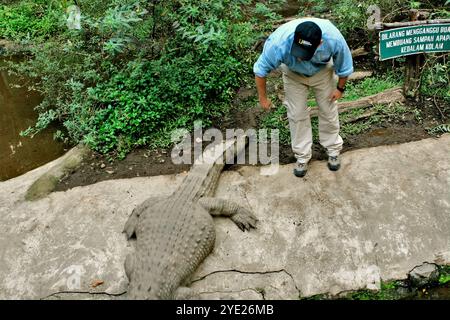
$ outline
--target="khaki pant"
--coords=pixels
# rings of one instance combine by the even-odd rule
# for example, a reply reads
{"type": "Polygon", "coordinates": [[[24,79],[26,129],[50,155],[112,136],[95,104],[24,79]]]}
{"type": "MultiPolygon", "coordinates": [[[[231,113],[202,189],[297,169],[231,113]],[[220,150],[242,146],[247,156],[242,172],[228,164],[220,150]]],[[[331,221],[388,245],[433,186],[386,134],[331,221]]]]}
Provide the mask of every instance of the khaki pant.
{"type": "Polygon", "coordinates": [[[287,66],[283,64],[281,66],[283,77],[285,93],[285,99],[284,104],[287,108],[292,144],[292,148],[298,162],[305,163],[311,159],[312,155],[312,133],[309,109],[307,106],[308,90],[310,87],[314,92],[317,104],[319,108],[319,134],[320,144],[327,149],[328,156],[337,156],[342,149],[343,141],[339,134],[340,126],[337,106],[335,102],[330,102],[330,97],[332,93],[336,88],[337,83],[333,66],[330,62],[323,70],[310,77],[303,76],[289,70],[287,66]]]}

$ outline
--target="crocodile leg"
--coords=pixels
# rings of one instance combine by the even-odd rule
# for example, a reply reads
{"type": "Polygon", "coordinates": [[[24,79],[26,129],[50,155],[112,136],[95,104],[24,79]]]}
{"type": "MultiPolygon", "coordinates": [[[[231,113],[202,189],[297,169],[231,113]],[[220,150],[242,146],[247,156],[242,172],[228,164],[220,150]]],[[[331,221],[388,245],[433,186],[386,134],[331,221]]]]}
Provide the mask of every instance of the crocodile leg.
{"type": "Polygon", "coordinates": [[[230,217],[231,219],[242,231],[249,230],[252,228],[256,228],[256,222],[258,221],[254,216],[251,211],[230,200],[215,198],[207,197],[203,197],[198,201],[205,209],[209,211],[211,215],[216,216],[221,216],[230,217]]]}

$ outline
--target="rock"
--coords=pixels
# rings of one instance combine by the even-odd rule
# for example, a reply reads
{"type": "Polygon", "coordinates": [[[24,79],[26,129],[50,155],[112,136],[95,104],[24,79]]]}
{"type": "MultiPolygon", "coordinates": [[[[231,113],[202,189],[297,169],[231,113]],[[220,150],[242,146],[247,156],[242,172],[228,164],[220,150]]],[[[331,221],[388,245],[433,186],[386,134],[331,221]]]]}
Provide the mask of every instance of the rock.
{"type": "Polygon", "coordinates": [[[439,278],[439,270],[436,264],[429,263],[425,263],[420,266],[415,267],[409,274],[409,279],[412,286],[417,287],[422,287],[427,285],[432,284],[437,282],[439,278]]]}
{"type": "Polygon", "coordinates": [[[399,299],[406,299],[410,297],[414,296],[415,292],[415,290],[409,290],[408,288],[402,287],[400,287],[396,289],[396,297],[399,299]]]}
{"type": "Polygon", "coordinates": [[[45,197],[54,190],[57,184],[63,176],[77,168],[82,163],[83,159],[87,154],[89,150],[87,147],[80,144],[72,149],[60,158],[49,164],[50,168],[43,172],[39,178],[34,181],[25,194],[25,199],[29,201],[35,201],[45,197]]]}
{"type": "Polygon", "coordinates": [[[100,167],[102,169],[104,169],[106,166],[103,162],[100,167]]]}

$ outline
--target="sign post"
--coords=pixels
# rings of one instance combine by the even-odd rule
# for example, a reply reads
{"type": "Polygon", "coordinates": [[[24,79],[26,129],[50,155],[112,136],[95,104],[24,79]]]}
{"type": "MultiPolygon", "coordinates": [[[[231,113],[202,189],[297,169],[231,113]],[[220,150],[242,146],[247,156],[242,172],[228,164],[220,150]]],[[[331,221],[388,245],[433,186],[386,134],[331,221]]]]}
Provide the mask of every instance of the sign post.
{"type": "Polygon", "coordinates": [[[450,23],[446,24],[428,25],[399,28],[380,32],[380,44],[379,48],[381,60],[385,60],[403,56],[429,52],[437,52],[450,51],[450,23]]]}
{"type": "Polygon", "coordinates": [[[417,97],[419,89],[422,70],[425,63],[425,53],[429,53],[450,51],[450,20],[434,21],[418,21],[420,12],[416,10],[411,10],[410,15],[411,22],[386,24],[382,25],[381,29],[389,27],[394,28],[379,32],[380,41],[379,42],[379,53],[381,61],[401,57],[406,57],[406,62],[404,90],[405,96],[413,97],[417,97]]]}

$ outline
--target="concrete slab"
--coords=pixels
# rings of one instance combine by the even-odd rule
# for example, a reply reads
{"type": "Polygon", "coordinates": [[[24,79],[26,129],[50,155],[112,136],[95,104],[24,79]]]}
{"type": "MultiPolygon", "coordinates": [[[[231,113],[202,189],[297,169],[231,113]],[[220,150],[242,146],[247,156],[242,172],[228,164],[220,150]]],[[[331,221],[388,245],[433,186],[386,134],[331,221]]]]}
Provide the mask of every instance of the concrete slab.
{"type": "MultiPolygon", "coordinates": [[[[295,299],[322,293],[337,294],[344,291],[379,287],[380,280],[403,279],[410,270],[426,261],[441,264],[450,264],[450,134],[437,139],[429,139],[402,145],[386,146],[349,152],[342,156],[343,168],[336,173],[330,172],[324,162],[313,162],[305,179],[298,179],[292,175],[293,165],[282,166],[276,176],[261,176],[257,167],[243,167],[239,171],[223,172],[216,195],[237,200],[252,209],[259,220],[258,229],[244,234],[228,219],[216,218],[217,241],[212,253],[199,268],[193,278],[191,287],[201,299],[295,299]]],[[[53,164],[49,164],[24,175],[0,184],[0,299],[70,298],[75,299],[112,299],[126,291],[127,283],[123,268],[124,257],[132,248],[120,231],[132,209],[147,197],[170,194],[182,180],[182,175],[109,181],[52,194],[36,202],[25,202],[24,195],[29,186],[53,164]]]]}

